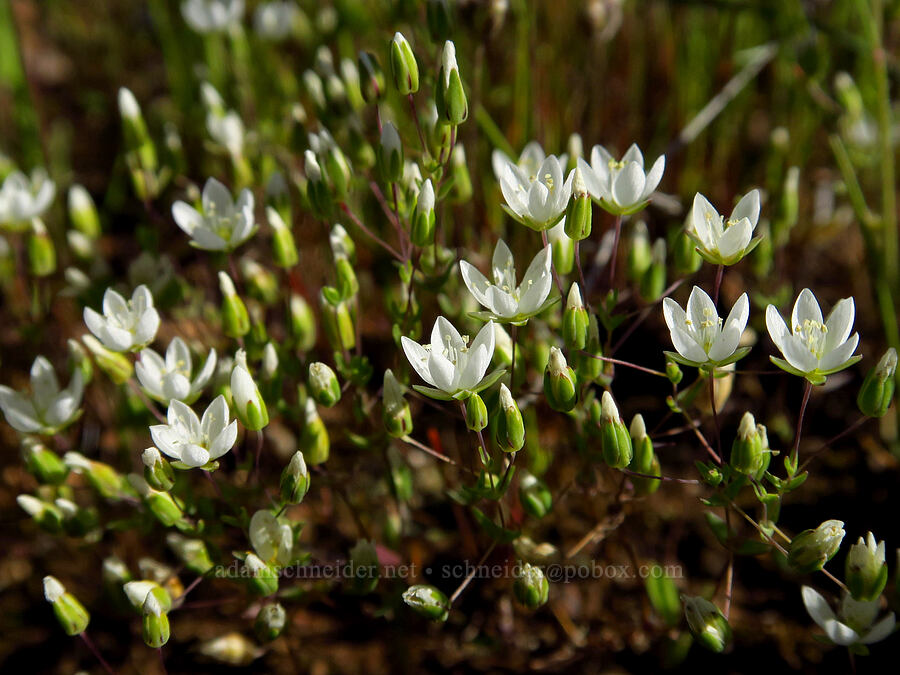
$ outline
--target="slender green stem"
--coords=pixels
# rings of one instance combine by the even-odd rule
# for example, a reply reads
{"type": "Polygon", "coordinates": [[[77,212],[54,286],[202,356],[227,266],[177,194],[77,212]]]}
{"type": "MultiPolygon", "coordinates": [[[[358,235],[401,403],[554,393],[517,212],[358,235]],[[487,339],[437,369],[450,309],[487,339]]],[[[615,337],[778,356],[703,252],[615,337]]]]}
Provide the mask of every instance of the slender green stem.
{"type": "Polygon", "coordinates": [[[493,551],[496,546],[497,542],[494,540],[478,562],[466,577],[460,585],[449,598],[449,605],[452,605],[458,598],[476,575],[479,569],[484,563],[493,551]]]}
{"type": "Polygon", "coordinates": [[[802,425],[807,405],[811,394],[812,384],[808,381],[806,381],[800,410],[798,418],[794,444],[792,450],[791,457],[792,463],[796,464],[798,463],[799,447],[802,429],[802,425]]]}

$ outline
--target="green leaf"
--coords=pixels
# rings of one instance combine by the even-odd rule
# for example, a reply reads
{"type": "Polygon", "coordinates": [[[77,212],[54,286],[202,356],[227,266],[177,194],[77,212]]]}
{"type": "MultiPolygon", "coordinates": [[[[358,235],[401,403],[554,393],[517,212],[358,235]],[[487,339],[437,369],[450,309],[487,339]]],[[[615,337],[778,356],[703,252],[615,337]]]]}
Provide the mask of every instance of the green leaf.
{"type": "Polygon", "coordinates": [[[520,536],[520,532],[506,529],[496,524],[490,519],[479,509],[473,506],[470,509],[475,519],[482,528],[493,539],[499,543],[510,543],[520,536]]]}

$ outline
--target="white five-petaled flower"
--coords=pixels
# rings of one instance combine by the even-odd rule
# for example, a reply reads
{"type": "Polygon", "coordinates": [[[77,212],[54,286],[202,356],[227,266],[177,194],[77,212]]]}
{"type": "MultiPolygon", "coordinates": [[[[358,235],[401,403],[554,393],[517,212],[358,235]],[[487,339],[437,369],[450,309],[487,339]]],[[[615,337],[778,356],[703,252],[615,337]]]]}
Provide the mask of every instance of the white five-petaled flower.
{"type": "Polygon", "coordinates": [[[478,302],[490,311],[474,313],[477,317],[522,325],[530,318],[543,311],[548,306],[559,299],[556,295],[548,304],[546,301],[552,285],[551,266],[552,261],[550,245],[545,246],[533,259],[526,272],[521,284],[517,285],[515,264],[513,256],[505,242],[501,238],[496,245],[491,266],[493,283],[486,278],[477,268],[465,261],[460,261],[460,271],[466,286],[478,302]]]}
{"type": "MultiPolygon", "coordinates": [[[[502,151],[498,149],[493,150],[491,157],[493,171],[497,181],[501,182],[506,164],[511,164],[528,176],[537,175],[540,168],[546,158],[546,154],[541,145],[536,141],[530,141],[523,149],[517,161],[511,158],[502,151]]],[[[563,168],[568,164],[568,155],[564,153],[558,156],[559,162],[563,168]]]]}
{"type": "Polygon", "coordinates": [[[237,435],[237,421],[229,421],[229,410],[224,396],[218,395],[204,412],[201,420],[193,410],[181,401],[173,400],[169,404],[167,416],[168,423],[150,426],[150,432],[154,443],[160,451],[184,465],[174,464],[177,468],[203,467],[225,454],[233,448],[237,435]]]}
{"type": "Polygon", "coordinates": [[[700,287],[694,286],[684,311],[673,299],[665,298],[663,302],[664,316],[678,354],[666,353],[676,361],[693,366],[724,366],[739,360],[749,351],[748,347],[738,348],[740,339],[749,317],[749,300],[746,293],[742,294],[734,305],[723,323],[711,298],[700,287]]]}
{"type": "Polygon", "coordinates": [[[154,306],[153,296],[147,287],[143,284],[136,287],[130,300],[126,301],[124,297],[110,287],[106,290],[103,300],[103,315],[90,308],[84,309],[84,321],[91,332],[109,349],[116,352],[135,351],[148,345],[155,337],[160,324],[160,317],[154,306]]]}
{"type": "Polygon", "coordinates": [[[237,24],[243,16],[245,7],[244,0],[185,0],[181,6],[181,11],[185,20],[192,29],[200,33],[207,33],[222,32],[237,24]]]}
{"type": "Polygon", "coordinates": [[[536,173],[527,173],[511,162],[504,164],[500,179],[500,187],[507,204],[502,207],[509,215],[519,222],[535,230],[540,231],[548,229],[555,225],[565,213],[571,193],[573,177],[573,172],[564,180],[562,163],[555,155],[548,155],[538,168],[536,173]]]}
{"type": "Polygon", "coordinates": [[[804,377],[813,384],[822,384],[827,376],[851,366],[861,359],[861,355],[853,355],[859,340],[858,332],[850,336],[855,316],[855,305],[852,297],[840,300],[825,320],[818,302],[810,289],[803,289],[794,304],[789,328],[774,305],[768,305],[766,313],[766,321],[769,335],[785,359],[769,356],[773,363],[789,373],[804,377]]]}
{"type": "Polygon", "coordinates": [[[284,567],[293,561],[294,534],[290,525],[281,521],[269,510],[261,510],[254,513],[250,521],[248,529],[250,542],[257,556],[267,563],[284,567]]]}
{"type": "Polygon", "coordinates": [[[254,213],[254,198],[252,192],[246,188],[241,191],[236,202],[227,188],[216,179],[211,178],[206,181],[202,194],[202,212],[182,201],[176,201],[172,208],[173,217],[180,228],[192,238],[191,245],[205,250],[232,251],[250,238],[257,229],[254,213]]]}
{"type": "Polygon", "coordinates": [[[665,166],[665,156],[659,156],[648,172],[645,172],[643,155],[636,144],[632,144],[620,161],[615,159],[603,146],[597,145],[592,148],[590,165],[579,157],[577,164],[582,173],[586,187],[591,195],[606,210],[615,215],[626,215],[635,213],[644,207],[661,180],[665,166]]]}
{"type": "Polygon", "coordinates": [[[9,424],[15,429],[23,433],[36,433],[52,435],[72,422],[79,416],[83,392],[83,379],[81,371],[76,368],[67,389],[61,389],[58,380],[51,364],[44,356],[38,356],[33,363],[30,374],[32,394],[28,397],[4,385],[0,385],[0,406],[9,424]]]}
{"type": "Polygon", "coordinates": [[[42,168],[37,168],[32,171],[30,178],[20,171],[14,171],[7,176],[0,187],[0,225],[5,225],[11,228],[22,229],[34,218],[40,216],[50,205],[55,195],[55,183],[49,179],[47,172],[42,168]]]}
{"type": "Polygon", "coordinates": [[[135,372],[140,383],[151,398],[166,404],[173,399],[191,403],[196,400],[213,375],[217,359],[216,351],[211,349],[205,362],[192,382],[192,357],[186,343],[179,337],[175,337],[168,346],[164,360],[155,350],[143,349],[140,353],[140,359],[135,365],[135,372]]]}
{"type": "Polygon", "coordinates": [[[702,194],[696,193],[686,224],[686,234],[696,243],[698,253],[709,263],[721,265],[731,265],[736,263],[753,250],[762,238],[753,238],[753,233],[759,219],[760,211],[760,199],[758,190],[754,189],[741,198],[726,221],[702,194]]]}
{"type": "Polygon", "coordinates": [[[871,644],[885,639],[895,629],[896,619],[893,612],[874,623],[879,611],[880,598],[870,601],[855,601],[847,592],[843,598],[838,615],[836,615],[822,595],[809,586],[802,586],[802,598],[807,610],[812,618],[825,632],[830,641],[841,646],[847,646],[871,644]]]}
{"type": "Polygon", "coordinates": [[[494,383],[504,371],[496,371],[485,379],[485,373],[493,355],[495,343],[493,322],[489,321],[479,332],[472,344],[468,345],[468,336],[461,336],[445,317],[438,317],[432,331],[430,344],[421,345],[405,336],[401,338],[402,347],[407,358],[420,377],[428,383],[431,387],[413,386],[416,390],[433,398],[448,400],[452,398],[462,400],[494,383]]]}

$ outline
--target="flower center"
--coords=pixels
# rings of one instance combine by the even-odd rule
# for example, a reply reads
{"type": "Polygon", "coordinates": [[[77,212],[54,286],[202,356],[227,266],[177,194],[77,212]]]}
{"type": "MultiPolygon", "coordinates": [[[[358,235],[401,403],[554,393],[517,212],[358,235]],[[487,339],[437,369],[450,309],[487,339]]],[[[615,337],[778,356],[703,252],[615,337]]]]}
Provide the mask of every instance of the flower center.
{"type": "Polygon", "coordinates": [[[467,343],[469,339],[468,335],[461,336],[463,345],[459,346],[455,346],[453,343],[452,336],[446,334],[444,337],[446,344],[441,354],[450,361],[455,367],[459,364],[460,356],[468,351],[467,343]]]}
{"type": "Polygon", "coordinates": [[[825,350],[825,344],[827,332],[827,326],[817,321],[810,319],[805,319],[802,324],[794,327],[794,332],[810,353],[814,355],[817,359],[821,359],[825,350]]]}

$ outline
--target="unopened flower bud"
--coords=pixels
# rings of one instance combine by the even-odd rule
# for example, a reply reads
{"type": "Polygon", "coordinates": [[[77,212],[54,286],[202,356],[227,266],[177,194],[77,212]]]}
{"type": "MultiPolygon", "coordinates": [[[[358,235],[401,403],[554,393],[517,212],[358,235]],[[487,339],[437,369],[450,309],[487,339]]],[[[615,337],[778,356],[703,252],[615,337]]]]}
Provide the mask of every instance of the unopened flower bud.
{"type": "Polygon", "coordinates": [[[582,301],[581,293],[577,283],[573,283],[570,288],[563,317],[563,324],[562,328],[563,338],[567,347],[574,350],[581,350],[585,348],[587,340],[589,323],[589,317],[582,301]]]}
{"type": "Polygon", "coordinates": [[[651,246],[647,226],[643,221],[638,221],[631,230],[627,245],[627,260],[626,269],[628,278],[632,281],[636,282],[640,281],[651,264],[652,260],[651,246]]]}
{"type": "Polygon", "coordinates": [[[221,270],[218,274],[220,287],[223,297],[222,312],[223,330],[227,336],[237,338],[246,335],[250,330],[250,321],[248,311],[242,299],[238,296],[233,282],[227,273],[221,270]]]}
{"type": "Polygon", "coordinates": [[[344,153],[337,145],[332,144],[327,150],[324,156],[322,166],[329,180],[334,193],[338,200],[344,200],[349,190],[352,173],[351,167],[344,153]]]}
{"type": "Polygon", "coordinates": [[[383,180],[388,183],[398,182],[402,178],[404,163],[402,142],[396,126],[392,122],[388,121],[383,124],[377,155],[378,166],[383,180]]]}
{"type": "Polygon", "coordinates": [[[601,400],[601,419],[600,423],[601,449],[604,461],[612,468],[625,468],[631,463],[633,456],[633,448],[631,438],[620,415],[611,393],[605,390],[601,400]]]}
{"type": "Polygon", "coordinates": [[[315,466],[324,463],[328,459],[330,451],[330,441],[326,427],[318,413],[314,401],[309,397],[306,401],[305,422],[300,438],[299,444],[307,464],[315,466]]]}
{"type": "Polygon", "coordinates": [[[881,417],[886,413],[892,402],[895,389],[895,382],[894,377],[897,365],[897,351],[893,348],[889,348],[882,357],[874,369],[868,373],[860,389],[857,400],[858,408],[866,415],[872,417],[881,417]]]}
{"type": "Polygon", "coordinates": [[[755,475],[758,471],[763,461],[763,451],[762,436],[753,416],[750,412],[746,412],[743,416],[740,423],[737,436],[733,442],[730,460],[731,466],[737,471],[744,474],[755,475]]]}
{"type": "Polygon", "coordinates": [[[728,621],[715,605],[702,597],[689,597],[685,596],[682,598],[684,605],[685,617],[692,635],[702,646],[716,653],[722,652],[731,641],[732,632],[728,621]]]}
{"type": "Polygon", "coordinates": [[[122,485],[122,477],[112,466],[98,461],[90,460],[82,454],[75,452],[66,452],[63,458],[64,463],[74,472],[84,476],[95,491],[104,498],[113,500],[121,497],[122,485]]]}
{"type": "Polygon", "coordinates": [[[56,271],[57,265],[57,259],[55,246],[47,231],[46,227],[40,219],[36,218],[32,221],[32,230],[27,241],[27,250],[30,273],[36,277],[45,277],[56,271]]]}
{"type": "Polygon", "coordinates": [[[253,553],[247,553],[244,562],[244,572],[248,578],[251,590],[260,595],[265,596],[269,596],[275,594],[278,589],[278,575],[277,571],[253,553]]]}
{"type": "Polygon", "coordinates": [[[653,245],[651,255],[651,263],[642,276],[640,284],[640,293],[642,298],[648,302],[653,302],[659,299],[665,289],[666,281],[666,243],[664,238],[658,238],[653,245]]]}
{"type": "Polygon", "coordinates": [[[257,638],[262,642],[270,642],[278,638],[286,626],[287,615],[283,606],[279,603],[265,605],[259,612],[254,622],[254,632],[257,638]]]}
{"type": "Polygon", "coordinates": [[[853,599],[862,602],[871,602],[877,600],[886,586],[888,575],[888,569],[885,559],[885,541],[877,542],[872,532],[869,532],[865,541],[861,536],[856,544],[852,545],[846,560],[845,580],[853,599]]]}
{"type": "Polygon", "coordinates": [[[172,599],[168,591],[158,583],[154,581],[146,579],[131,581],[125,583],[123,589],[128,600],[134,610],[141,613],[148,597],[152,595],[155,601],[163,612],[168,612],[172,607],[172,599]]]}
{"type": "Polygon", "coordinates": [[[192,572],[199,575],[206,574],[213,566],[206,544],[200,539],[190,539],[176,533],[169,533],[166,539],[168,545],[185,567],[192,572]]]}
{"type": "Polygon", "coordinates": [[[148,483],[157,490],[168,491],[174,486],[174,471],[171,465],[160,453],[156,447],[149,447],[143,451],[141,458],[144,465],[144,476],[148,483]]]}
{"type": "Polygon", "coordinates": [[[514,581],[513,588],[514,595],[517,601],[526,608],[533,610],[538,608],[547,602],[549,594],[549,583],[541,569],[528,563],[524,563],[519,574],[514,581]]]}
{"type": "Polygon", "coordinates": [[[110,588],[120,588],[125,584],[132,580],[132,575],[126,564],[119,558],[115,555],[104,558],[102,565],[102,578],[104,583],[110,588]]]}
{"type": "Polygon", "coordinates": [[[845,535],[842,521],[834,520],[827,520],[814,529],[808,529],[795,536],[791,542],[788,555],[788,562],[797,572],[802,574],[820,570],[836,554],[845,535]]]}
{"type": "Polygon", "coordinates": [[[383,382],[383,421],[388,434],[396,438],[402,437],[412,432],[413,426],[409,404],[405,399],[402,388],[390,369],[385,371],[383,382]]]}
{"type": "Polygon", "coordinates": [[[65,588],[55,577],[48,575],[43,578],[43,587],[45,599],[51,604],[57,619],[68,636],[81,635],[86,629],[90,620],[90,615],[83,605],[70,593],[65,588]]]}
{"type": "Polygon", "coordinates": [[[73,184],[70,188],[68,194],[68,208],[69,218],[75,230],[92,240],[98,238],[101,232],[99,218],[95,204],[89,192],[81,184],[73,184]]]}
{"type": "Polygon", "coordinates": [[[448,618],[450,605],[446,595],[433,586],[427,585],[415,585],[408,588],[403,594],[403,599],[405,603],[418,613],[431,620],[438,622],[444,622],[448,618]]]}
{"type": "Polygon", "coordinates": [[[296,294],[291,294],[289,304],[289,314],[291,334],[295,341],[299,350],[305,352],[313,348],[316,341],[316,324],[314,312],[303,296],[296,294]]]}
{"type": "Polygon", "coordinates": [[[451,164],[451,173],[454,199],[459,203],[465,203],[471,198],[473,191],[471,179],[466,158],[465,148],[462,143],[456,143],[453,147],[450,158],[451,164]]]}
{"type": "Polygon", "coordinates": [[[488,424],[488,414],[486,406],[482,398],[479,394],[475,393],[466,400],[466,424],[469,429],[476,432],[482,431],[488,424]]]}
{"type": "Polygon", "coordinates": [[[659,461],[654,451],[653,444],[646,431],[646,427],[642,415],[636,414],[633,419],[629,429],[629,433],[632,441],[633,457],[628,467],[632,471],[646,476],[632,476],[631,480],[636,494],[643,495],[652,494],[659,489],[661,481],[647,476],[661,476],[661,469],[659,461]]]}
{"type": "Polygon", "coordinates": [[[383,97],[385,90],[385,76],[375,55],[368,52],[361,51],[358,56],[358,66],[361,90],[362,95],[365,102],[370,104],[378,101],[383,97]]]}
{"type": "Polygon", "coordinates": [[[501,383],[499,395],[499,402],[501,410],[502,422],[499,431],[500,438],[498,440],[502,450],[509,452],[517,452],[524,446],[525,432],[523,417],[517,404],[506,385],[501,383]]]}
{"type": "Polygon", "coordinates": [[[544,481],[529,473],[525,473],[521,478],[519,482],[519,499],[524,511],[533,517],[540,519],[546,515],[552,509],[552,494],[548,486],[544,481]]]}
{"type": "Polygon", "coordinates": [[[170,635],[169,617],[154,593],[148,593],[142,607],[143,617],[142,622],[143,638],[146,645],[153,648],[160,648],[168,642],[170,635]]]}
{"type": "Polygon", "coordinates": [[[422,247],[430,245],[434,242],[434,238],[436,218],[434,209],[435,203],[435,195],[431,179],[427,179],[422,185],[416,199],[416,204],[413,214],[410,236],[413,244],[422,247]]]}
{"type": "Polygon", "coordinates": [[[665,372],[667,377],[672,384],[677,384],[683,379],[683,373],[679,365],[675,362],[671,360],[667,360],[665,372]]]}
{"type": "Polygon", "coordinates": [[[574,240],[569,237],[565,232],[565,215],[562,220],[555,226],[546,231],[552,247],[553,257],[553,266],[559,275],[565,275],[569,274],[573,271],[575,259],[574,252],[574,240]]]}
{"type": "Polygon", "coordinates": [[[282,472],[280,482],[280,490],[281,498],[284,502],[292,504],[297,504],[301,502],[309,490],[310,484],[310,478],[304,456],[301,451],[297,451],[292,457],[289,463],[282,472]]]}
{"type": "Polygon", "coordinates": [[[279,360],[277,348],[273,342],[268,341],[263,349],[261,371],[263,378],[267,381],[271,381],[278,375],[279,369],[279,360]]]}
{"type": "Polygon", "coordinates": [[[306,150],[304,154],[304,168],[307,181],[306,186],[307,198],[317,216],[323,217],[330,212],[332,204],[331,196],[320,164],[315,154],[310,150],[306,150]]]}
{"type": "Polygon", "coordinates": [[[689,275],[699,270],[703,263],[703,259],[697,251],[697,244],[689,237],[684,229],[680,229],[674,236],[673,245],[673,264],[676,275],[683,276],[689,275]]]}
{"type": "Polygon", "coordinates": [[[315,362],[309,365],[308,374],[308,382],[310,394],[317,403],[326,407],[332,407],[341,399],[341,388],[335,373],[328,365],[321,362],[315,362]]]}
{"type": "Polygon", "coordinates": [[[355,322],[349,305],[341,298],[339,293],[331,294],[324,287],[320,293],[323,325],[326,336],[334,350],[342,352],[354,348],[356,343],[355,322]]]}
{"type": "Polygon", "coordinates": [[[158,520],[166,527],[185,524],[185,518],[182,508],[170,493],[154,489],[140,476],[136,474],[129,474],[128,480],[132,487],[142,498],[146,505],[158,520]]]}
{"type": "Polygon", "coordinates": [[[133,363],[122,353],[114,352],[106,348],[94,336],[87,334],[82,336],[81,341],[94,358],[96,364],[115,384],[124,384],[133,376],[133,363]]]}
{"type": "Polygon", "coordinates": [[[16,500],[19,507],[23,510],[43,529],[48,532],[57,533],[61,531],[64,518],[63,512],[55,505],[37,498],[31,495],[23,494],[18,496],[16,500]]]}
{"type": "Polygon", "coordinates": [[[81,372],[83,382],[85,386],[91,382],[93,378],[93,365],[84,348],[77,340],[71,338],[67,340],[67,346],[71,365],[70,370],[74,373],[75,369],[81,372]]]}
{"type": "Polygon", "coordinates": [[[58,485],[62,484],[68,475],[69,469],[56,453],[50,450],[40,442],[30,439],[25,439],[22,444],[22,453],[26,468],[41,484],[58,485]]]}
{"type": "Polygon", "coordinates": [[[576,167],[574,171],[574,177],[572,187],[572,194],[566,211],[564,228],[567,236],[576,241],[584,240],[590,236],[592,223],[592,204],[590,195],[586,187],[581,170],[576,167]]]}
{"type": "Polygon", "coordinates": [[[134,158],[133,162],[140,169],[144,171],[155,171],[157,164],[156,150],[148,131],[139,104],[131,91],[124,87],[119,89],[118,96],[118,104],[123,126],[123,133],[126,148],[130,156],[134,158]]]}
{"type": "Polygon", "coordinates": [[[255,382],[248,369],[245,350],[238,350],[231,376],[231,390],[235,415],[248,430],[258,431],[268,425],[269,419],[266,405],[255,382]]]}
{"type": "Polygon", "coordinates": [[[468,118],[468,106],[457,63],[455,44],[449,40],[444,43],[441,65],[435,85],[435,102],[440,115],[445,123],[455,126],[460,124],[468,118]]]}
{"type": "Polygon", "coordinates": [[[563,354],[557,347],[551,347],[549,360],[545,370],[543,382],[545,395],[551,408],[558,411],[565,412],[572,410],[577,402],[578,395],[577,380],[574,370],[569,367],[563,354]]]}
{"type": "Polygon", "coordinates": [[[419,88],[419,72],[417,62],[411,47],[406,39],[401,33],[396,32],[390,46],[390,61],[394,86],[401,95],[406,96],[417,92],[419,88]]]}
{"type": "Polygon", "coordinates": [[[341,297],[347,299],[353,298],[359,292],[359,284],[353,263],[347,257],[341,257],[336,259],[335,266],[337,285],[341,297]]]}

